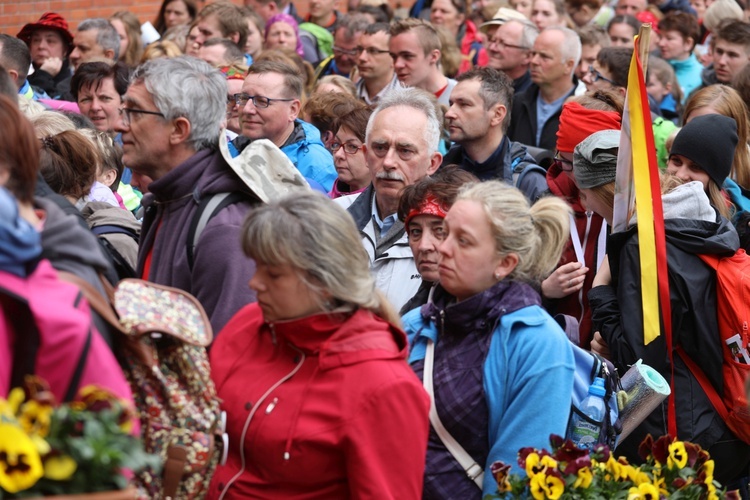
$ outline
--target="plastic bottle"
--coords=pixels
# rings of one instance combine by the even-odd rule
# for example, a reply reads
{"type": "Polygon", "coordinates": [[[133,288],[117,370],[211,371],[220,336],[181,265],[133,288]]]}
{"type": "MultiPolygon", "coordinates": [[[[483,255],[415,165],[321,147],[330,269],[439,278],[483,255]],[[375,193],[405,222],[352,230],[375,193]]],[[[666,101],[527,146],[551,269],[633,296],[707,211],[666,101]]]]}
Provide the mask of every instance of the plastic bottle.
{"type": "Polygon", "coordinates": [[[571,421],[571,427],[570,438],[576,446],[582,449],[592,449],[597,442],[599,438],[601,430],[601,422],[603,422],[605,416],[606,406],[604,399],[606,392],[604,384],[604,379],[597,377],[589,388],[588,395],[580,404],[579,411],[598,424],[594,424],[574,412],[571,421]]]}

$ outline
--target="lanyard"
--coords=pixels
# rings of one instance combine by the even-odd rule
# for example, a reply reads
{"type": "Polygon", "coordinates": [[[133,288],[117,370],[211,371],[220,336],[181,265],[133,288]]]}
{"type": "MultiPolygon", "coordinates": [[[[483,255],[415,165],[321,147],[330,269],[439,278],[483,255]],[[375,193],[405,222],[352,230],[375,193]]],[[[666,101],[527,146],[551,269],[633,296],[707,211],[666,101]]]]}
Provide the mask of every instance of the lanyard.
{"type": "MultiPolygon", "coordinates": [[[[573,214],[569,214],[570,220],[570,230],[571,238],[576,256],[577,261],[586,267],[585,257],[583,249],[587,245],[592,219],[592,212],[586,211],[587,220],[584,237],[583,248],[578,234],[575,218],[573,214]]],[[[606,221],[602,221],[602,225],[598,236],[597,247],[597,272],[601,265],[606,252],[606,247],[607,225],[606,221]]]]}

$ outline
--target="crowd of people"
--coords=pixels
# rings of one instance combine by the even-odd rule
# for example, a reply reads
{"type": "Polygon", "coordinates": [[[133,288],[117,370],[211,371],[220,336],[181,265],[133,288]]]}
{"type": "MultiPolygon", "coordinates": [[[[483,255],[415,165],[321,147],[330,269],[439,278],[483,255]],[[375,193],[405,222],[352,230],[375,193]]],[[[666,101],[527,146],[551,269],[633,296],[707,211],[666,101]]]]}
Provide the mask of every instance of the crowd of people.
{"type": "MultiPolygon", "coordinates": [[[[243,8],[227,1],[165,0],[154,19],[140,19],[128,10],[80,22],[74,33],[61,15],[49,11],[16,33],[0,35],[0,398],[11,389],[11,364],[23,338],[2,282],[26,283],[30,291],[59,272],[74,274],[103,295],[123,278],[137,278],[189,292],[203,306],[215,336],[209,351],[211,375],[226,418],[226,456],[209,482],[206,498],[480,498],[498,489],[489,466],[499,459],[519,471],[516,456],[521,447],[545,448],[551,434],[566,435],[578,347],[609,359],[621,375],[640,358],[674,383],[677,437],[700,444],[715,459],[715,479],[749,499],[750,446],[731,432],[685,363],[669,355],[665,335],[644,344],[637,217],[626,231],[612,233],[617,161],[634,39],[642,23],[652,23],[646,79],[656,157],[660,170],[674,343],[701,364],[713,386],[722,392],[722,346],[718,336],[716,274],[699,255],[727,257],[750,245],[750,7],[741,0],[479,0],[417,0],[409,11],[395,12],[384,0],[349,0],[344,14],[333,0],[311,0],[304,18],[289,0],[245,0],[243,8]]],[[[92,315],[96,364],[84,377],[130,398],[110,329],[96,311],[92,315]]],[[[666,400],[614,452],[637,464],[642,437],[668,434],[666,400]]],[[[66,360],[41,365],[60,340],[42,343],[37,372],[67,382],[66,360]]]]}

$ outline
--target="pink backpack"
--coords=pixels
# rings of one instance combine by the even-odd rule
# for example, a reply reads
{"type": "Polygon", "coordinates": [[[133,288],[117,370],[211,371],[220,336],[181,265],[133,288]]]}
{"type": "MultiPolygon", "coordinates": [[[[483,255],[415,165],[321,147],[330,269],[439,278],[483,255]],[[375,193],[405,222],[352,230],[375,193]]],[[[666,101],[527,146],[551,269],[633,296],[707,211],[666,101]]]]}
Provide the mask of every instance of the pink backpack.
{"type": "Polygon", "coordinates": [[[93,325],[88,303],[78,288],[71,284],[60,280],[56,272],[48,261],[42,260],[33,272],[24,278],[0,270],[0,397],[6,396],[12,387],[20,386],[26,375],[34,374],[47,381],[58,402],[72,401],[80,387],[97,384],[133,404],[130,387],[112,352],[93,325]]]}

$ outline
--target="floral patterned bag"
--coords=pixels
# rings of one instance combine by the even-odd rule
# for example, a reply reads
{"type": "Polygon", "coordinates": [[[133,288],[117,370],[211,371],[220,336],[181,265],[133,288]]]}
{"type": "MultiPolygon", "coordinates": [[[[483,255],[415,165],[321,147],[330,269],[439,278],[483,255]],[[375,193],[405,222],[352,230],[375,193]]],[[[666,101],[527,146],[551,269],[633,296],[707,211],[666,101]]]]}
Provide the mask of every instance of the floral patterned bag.
{"type": "Polygon", "coordinates": [[[134,400],[140,414],[141,430],[146,451],[160,455],[164,463],[162,471],[147,470],[138,474],[133,481],[143,499],[191,499],[204,497],[218,461],[222,434],[219,403],[212,380],[206,349],[213,337],[209,321],[200,303],[186,292],[137,279],[124,279],[110,293],[109,302],[87,283],[76,281],[93,307],[123,334],[120,339],[124,370],[131,383],[134,400]]]}

